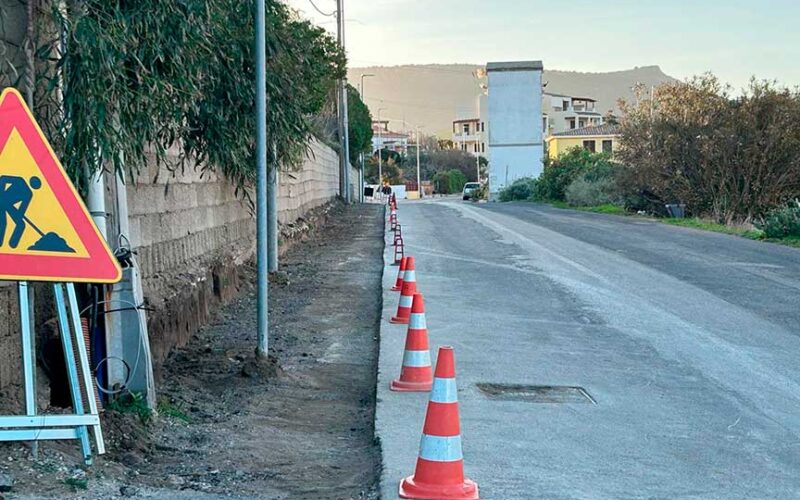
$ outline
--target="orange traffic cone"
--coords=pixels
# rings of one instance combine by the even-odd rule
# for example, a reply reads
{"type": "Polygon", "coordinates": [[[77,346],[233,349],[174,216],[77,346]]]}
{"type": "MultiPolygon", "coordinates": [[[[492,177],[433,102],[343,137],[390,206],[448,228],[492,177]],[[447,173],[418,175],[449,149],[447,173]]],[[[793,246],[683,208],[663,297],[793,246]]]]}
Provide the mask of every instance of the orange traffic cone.
{"type": "Polygon", "coordinates": [[[424,308],[424,301],[422,293],[414,293],[413,299],[400,377],[390,383],[390,389],[394,391],[409,392],[422,392],[431,391],[433,379],[427,329],[424,308]]]}
{"type": "Polygon", "coordinates": [[[439,350],[433,385],[427,410],[415,473],[401,481],[399,488],[399,497],[411,499],[440,499],[477,500],[479,496],[477,484],[464,477],[455,373],[455,365],[453,347],[443,346],[439,350]]]}
{"type": "Polygon", "coordinates": [[[391,289],[391,291],[401,291],[403,283],[404,273],[406,269],[406,265],[407,257],[403,257],[400,261],[398,274],[397,276],[395,285],[391,289]]]}
{"type": "Polygon", "coordinates": [[[404,274],[403,283],[401,290],[401,294],[396,315],[390,319],[390,323],[403,324],[408,324],[413,300],[413,295],[416,291],[416,283],[414,263],[414,259],[411,255],[406,258],[406,269],[404,274]]]}

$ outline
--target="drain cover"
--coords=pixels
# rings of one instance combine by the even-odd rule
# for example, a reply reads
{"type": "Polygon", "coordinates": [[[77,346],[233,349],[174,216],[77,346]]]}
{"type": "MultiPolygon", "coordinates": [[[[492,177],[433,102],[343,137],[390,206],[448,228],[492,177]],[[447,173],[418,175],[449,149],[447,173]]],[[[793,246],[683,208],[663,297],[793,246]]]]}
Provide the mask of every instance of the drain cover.
{"type": "Polygon", "coordinates": [[[520,385],[507,384],[478,383],[477,387],[492,399],[511,401],[522,401],[534,403],[553,404],[598,404],[583,387],[569,386],[520,385]]]}

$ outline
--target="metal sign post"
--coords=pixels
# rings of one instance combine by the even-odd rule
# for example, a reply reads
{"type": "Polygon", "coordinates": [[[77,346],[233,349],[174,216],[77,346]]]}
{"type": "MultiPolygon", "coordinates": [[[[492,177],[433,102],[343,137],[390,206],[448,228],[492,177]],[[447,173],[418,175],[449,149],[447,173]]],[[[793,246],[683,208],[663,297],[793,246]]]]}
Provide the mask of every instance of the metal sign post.
{"type": "Polygon", "coordinates": [[[75,439],[80,441],[83,457],[87,464],[92,464],[92,452],[89,437],[88,427],[92,428],[98,454],[105,454],[105,448],[99,418],[86,347],[81,328],[75,291],[73,284],[53,284],[54,289],[59,326],[74,410],[72,415],[37,415],[35,373],[33,345],[33,331],[30,326],[31,308],[28,300],[27,283],[22,282],[19,287],[19,297],[22,341],[22,354],[26,416],[0,416],[0,441],[29,441],[75,439]],[[68,308],[64,293],[65,286],[69,304],[68,308]],[[84,404],[82,393],[88,395],[84,404]],[[83,377],[79,379],[78,365],[83,377]]]}
{"type": "Polygon", "coordinates": [[[82,330],[74,282],[117,283],[122,274],[119,264],[92,220],[81,199],[19,92],[11,87],[0,92],[0,215],[4,223],[0,229],[0,279],[18,281],[22,341],[21,345],[25,396],[25,416],[0,416],[0,441],[34,441],[60,439],[75,439],[80,441],[84,459],[88,465],[92,463],[92,450],[89,438],[89,428],[93,431],[97,454],[104,454],[105,450],[87,347],[82,330]],[[38,415],[36,396],[34,332],[30,322],[33,314],[29,296],[28,280],[53,282],[58,321],[74,412],[68,415],[38,415]]]}

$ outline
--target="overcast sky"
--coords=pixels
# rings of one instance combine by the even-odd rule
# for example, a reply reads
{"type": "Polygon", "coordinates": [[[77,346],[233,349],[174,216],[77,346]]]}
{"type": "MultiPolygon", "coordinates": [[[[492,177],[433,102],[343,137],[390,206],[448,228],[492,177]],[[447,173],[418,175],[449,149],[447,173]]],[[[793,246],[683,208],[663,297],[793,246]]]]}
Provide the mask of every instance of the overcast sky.
{"type": "MultiPolygon", "coordinates": [[[[348,51],[351,66],[444,63],[484,63],[489,61],[542,59],[546,68],[593,72],[629,69],[635,66],[658,65],[669,75],[682,78],[709,70],[736,87],[744,85],[751,75],[777,80],[789,86],[800,85],[800,0],[607,0],[603,2],[584,0],[559,1],[524,0],[345,0],[348,51]]],[[[318,23],[334,31],[335,21],[316,12],[309,0],[288,0],[290,4],[318,23]]],[[[334,12],[336,0],[312,0],[323,12],[334,12]]]]}

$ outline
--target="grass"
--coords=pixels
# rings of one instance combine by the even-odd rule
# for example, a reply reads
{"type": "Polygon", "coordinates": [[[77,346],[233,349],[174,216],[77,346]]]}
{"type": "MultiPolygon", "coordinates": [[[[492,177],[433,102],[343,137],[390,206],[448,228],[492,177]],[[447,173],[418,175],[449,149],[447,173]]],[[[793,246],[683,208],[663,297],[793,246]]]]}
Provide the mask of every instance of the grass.
{"type": "Polygon", "coordinates": [[[178,407],[173,404],[166,398],[160,398],[158,402],[158,413],[163,416],[182,421],[188,424],[192,423],[191,418],[178,407]]]}
{"type": "Polygon", "coordinates": [[[572,206],[565,202],[561,201],[548,202],[552,207],[563,209],[569,209],[589,212],[616,215],[626,215],[627,213],[623,207],[612,204],[605,204],[594,206],[572,206]]]}
{"type": "Polygon", "coordinates": [[[134,414],[139,417],[140,421],[145,425],[149,423],[152,417],[152,412],[147,406],[145,399],[141,393],[132,393],[128,395],[122,395],[117,399],[110,402],[105,406],[107,410],[115,411],[121,413],[127,413],[134,414]]]}
{"type": "Polygon", "coordinates": [[[86,490],[88,487],[88,479],[67,478],[63,480],[64,484],[71,487],[75,490],[86,490]]]}
{"type": "Polygon", "coordinates": [[[764,239],[764,233],[760,230],[722,224],[697,218],[677,219],[673,218],[658,219],[666,224],[691,228],[739,236],[755,240],[760,240],[764,239]]]}

